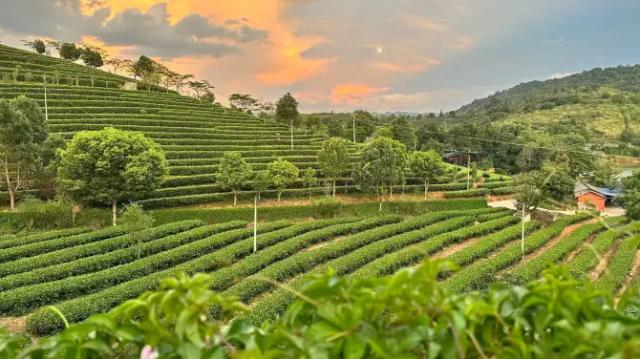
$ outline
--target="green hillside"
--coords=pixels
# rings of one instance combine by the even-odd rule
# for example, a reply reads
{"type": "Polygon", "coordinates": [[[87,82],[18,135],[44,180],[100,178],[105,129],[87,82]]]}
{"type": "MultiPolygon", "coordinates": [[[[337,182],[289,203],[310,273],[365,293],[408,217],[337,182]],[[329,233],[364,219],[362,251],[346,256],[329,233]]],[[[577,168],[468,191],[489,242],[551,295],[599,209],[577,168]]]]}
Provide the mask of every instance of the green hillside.
{"type": "MultiPolygon", "coordinates": [[[[46,81],[48,127],[50,132],[70,139],[75,132],[83,130],[98,130],[109,127],[142,132],[160,144],[169,160],[170,171],[161,188],[145,198],[136,198],[148,208],[198,204],[231,199],[232,194],[216,186],[214,176],[220,156],[226,151],[238,151],[256,171],[265,170],[268,163],[280,158],[288,160],[300,168],[317,167],[317,155],[321,142],[327,138],[326,134],[301,128],[294,130],[294,147],[290,142],[290,131],[288,127],[244,113],[208,103],[162,89],[145,89],[141,83],[138,91],[121,90],[122,84],[130,79],[65,61],[0,45],[0,98],[9,99],[22,95],[36,100],[45,108],[45,85],[46,81]],[[60,71],[59,79],[50,74],[60,71]],[[19,76],[14,76],[19,65],[19,76]]],[[[466,190],[466,182],[455,182],[458,168],[452,167],[450,175],[442,178],[432,190],[466,190]]],[[[314,188],[305,188],[301,181],[285,191],[284,196],[326,193],[326,188],[320,183],[314,188]]],[[[354,187],[353,178],[348,177],[338,182],[340,190],[349,191],[354,187]]],[[[421,182],[409,178],[404,190],[421,189],[421,182]]],[[[240,194],[240,198],[253,198],[251,187],[247,185],[246,192],[240,194]]],[[[485,194],[481,191],[462,194],[467,196],[485,194]]],[[[357,147],[352,148],[353,160],[357,159],[357,147]]],[[[501,185],[492,184],[491,189],[506,186],[508,182],[501,185]]],[[[272,196],[274,191],[266,191],[265,196],[272,196]]]]}

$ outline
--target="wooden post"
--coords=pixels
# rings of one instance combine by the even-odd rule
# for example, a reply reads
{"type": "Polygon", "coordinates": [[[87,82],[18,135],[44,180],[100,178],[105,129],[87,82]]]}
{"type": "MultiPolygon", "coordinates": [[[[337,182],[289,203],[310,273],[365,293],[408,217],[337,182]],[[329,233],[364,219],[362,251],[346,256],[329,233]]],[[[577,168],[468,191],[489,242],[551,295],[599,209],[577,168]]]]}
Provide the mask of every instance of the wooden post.
{"type": "Polygon", "coordinates": [[[521,248],[522,260],[524,260],[525,254],[525,204],[526,203],[522,202],[522,212],[521,231],[521,248]]]}
{"type": "Polygon", "coordinates": [[[257,250],[257,203],[258,201],[257,194],[254,198],[254,221],[253,225],[254,229],[253,240],[253,252],[255,253],[257,250]]]}

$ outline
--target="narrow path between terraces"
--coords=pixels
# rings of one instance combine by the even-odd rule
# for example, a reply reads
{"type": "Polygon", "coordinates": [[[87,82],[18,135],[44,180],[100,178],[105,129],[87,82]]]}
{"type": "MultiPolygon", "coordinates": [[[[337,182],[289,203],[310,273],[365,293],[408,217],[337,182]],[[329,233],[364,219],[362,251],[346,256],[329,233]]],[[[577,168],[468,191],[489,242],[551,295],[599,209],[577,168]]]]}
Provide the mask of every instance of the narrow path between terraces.
{"type": "Polygon", "coordinates": [[[631,270],[627,275],[627,277],[624,284],[618,293],[620,294],[625,293],[632,281],[639,275],[640,275],[640,251],[636,251],[635,260],[633,266],[631,270]]]}
{"type": "Polygon", "coordinates": [[[600,278],[605,271],[609,266],[610,261],[618,249],[621,242],[618,240],[610,246],[604,254],[600,256],[599,261],[595,268],[589,273],[589,279],[593,282],[600,278]]]}
{"type": "Polygon", "coordinates": [[[498,275],[502,274],[511,270],[516,266],[529,261],[533,260],[556,245],[559,242],[565,238],[570,235],[578,229],[585,225],[595,223],[601,220],[601,218],[594,218],[589,220],[581,222],[565,227],[560,234],[550,240],[542,246],[537,249],[529,254],[525,255],[524,259],[516,262],[512,265],[499,271],[498,275]]]}
{"type": "Polygon", "coordinates": [[[0,317],[0,327],[5,327],[8,331],[16,333],[22,333],[26,332],[26,322],[27,318],[25,315],[21,317],[0,317]]]}

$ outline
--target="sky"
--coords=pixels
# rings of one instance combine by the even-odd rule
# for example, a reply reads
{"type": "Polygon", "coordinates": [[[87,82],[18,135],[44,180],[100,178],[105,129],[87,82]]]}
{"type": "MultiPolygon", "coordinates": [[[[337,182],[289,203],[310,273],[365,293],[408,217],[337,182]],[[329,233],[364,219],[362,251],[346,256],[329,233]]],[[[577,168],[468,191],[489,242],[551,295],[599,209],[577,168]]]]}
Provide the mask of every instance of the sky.
{"type": "Polygon", "coordinates": [[[135,59],[143,53],[162,62],[175,71],[193,74],[214,84],[216,97],[222,102],[232,93],[248,93],[261,100],[273,102],[288,91],[299,101],[302,112],[366,110],[377,112],[433,112],[452,110],[475,99],[523,82],[564,76],[593,68],[640,63],[640,1],[636,0],[0,0],[0,43],[21,47],[21,40],[40,38],[100,45],[113,56],[135,59]]]}

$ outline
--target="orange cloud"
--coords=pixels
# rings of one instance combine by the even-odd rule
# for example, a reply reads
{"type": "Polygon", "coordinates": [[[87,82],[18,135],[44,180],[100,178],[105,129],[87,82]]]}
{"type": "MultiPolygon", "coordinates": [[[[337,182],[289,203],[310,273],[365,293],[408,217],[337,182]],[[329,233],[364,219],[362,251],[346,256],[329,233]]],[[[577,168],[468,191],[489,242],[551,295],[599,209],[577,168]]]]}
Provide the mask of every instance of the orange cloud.
{"type": "Polygon", "coordinates": [[[390,62],[384,62],[380,61],[371,63],[371,67],[381,70],[392,72],[408,73],[412,73],[421,72],[427,70],[432,67],[440,64],[440,61],[435,59],[428,59],[422,61],[418,63],[408,64],[402,64],[390,62]]]}
{"type": "Polygon", "coordinates": [[[367,97],[388,91],[390,89],[387,87],[373,87],[363,84],[340,84],[333,88],[330,96],[332,101],[338,103],[356,103],[367,97]]]}
{"type": "Polygon", "coordinates": [[[432,19],[427,18],[419,16],[413,15],[407,14],[409,15],[405,15],[405,20],[408,25],[415,29],[421,30],[442,32],[446,31],[447,27],[441,23],[432,19]]]}

